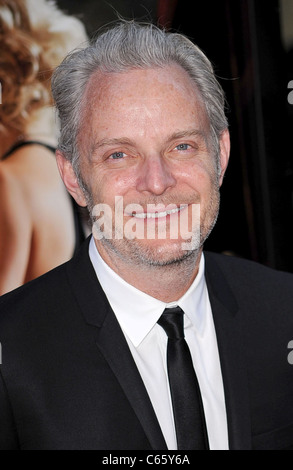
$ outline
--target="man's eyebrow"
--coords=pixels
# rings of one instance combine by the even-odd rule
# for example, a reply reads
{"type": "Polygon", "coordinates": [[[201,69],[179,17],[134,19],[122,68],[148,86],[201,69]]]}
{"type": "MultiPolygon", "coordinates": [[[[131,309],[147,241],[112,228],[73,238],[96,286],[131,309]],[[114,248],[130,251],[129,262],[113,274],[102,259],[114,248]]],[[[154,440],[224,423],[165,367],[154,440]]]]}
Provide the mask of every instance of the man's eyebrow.
{"type": "Polygon", "coordinates": [[[119,145],[126,145],[130,146],[134,145],[133,141],[125,137],[121,137],[121,138],[102,139],[102,140],[96,142],[92,145],[92,149],[91,150],[93,154],[96,150],[97,150],[102,147],[108,146],[119,145]]]}
{"type": "Polygon", "coordinates": [[[192,130],[187,130],[175,132],[171,134],[167,140],[170,141],[187,137],[199,137],[206,140],[206,134],[202,131],[198,129],[190,129],[192,130]]]}

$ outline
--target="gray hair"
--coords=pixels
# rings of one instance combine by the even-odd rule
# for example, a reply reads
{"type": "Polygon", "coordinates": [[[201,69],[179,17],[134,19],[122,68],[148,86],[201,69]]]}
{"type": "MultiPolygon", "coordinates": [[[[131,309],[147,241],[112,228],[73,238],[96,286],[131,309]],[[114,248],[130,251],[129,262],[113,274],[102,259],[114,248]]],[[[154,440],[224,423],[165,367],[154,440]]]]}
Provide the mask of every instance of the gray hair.
{"type": "Polygon", "coordinates": [[[198,47],[182,34],[169,32],[160,29],[152,24],[140,24],[134,21],[120,21],[119,23],[100,33],[90,45],[86,48],[72,52],[55,71],[52,81],[52,90],[59,116],[60,126],[59,148],[66,158],[71,161],[77,175],[79,175],[79,162],[78,137],[82,124],[80,117],[81,106],[86,86],[93,74],[97,71],[112,73],[123,72],[129,69],[163,67],[173,63],[180,65],[190,76],[201,96],[206,109],[210,124],[212,146],[217,157],[219,153],[219,139],[222,133],[228,126],[225,114],[225,99],[223,91],[215,76],[211,63],[205,55],[198,47]]]}

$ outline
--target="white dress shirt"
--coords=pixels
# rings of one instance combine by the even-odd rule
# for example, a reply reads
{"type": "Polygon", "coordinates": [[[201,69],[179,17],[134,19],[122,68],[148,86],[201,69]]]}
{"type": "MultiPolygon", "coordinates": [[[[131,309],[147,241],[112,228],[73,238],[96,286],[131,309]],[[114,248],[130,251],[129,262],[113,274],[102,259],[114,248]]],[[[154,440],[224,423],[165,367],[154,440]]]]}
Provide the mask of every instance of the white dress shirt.
{"type": "Polygon", "coordinates": [[[126,339],[135,362],[145,385],[169,450],[177,450],[176,435],[168,379],[166,359],[167,341],[167,335],[157,322],[166,307],[180,306],[185,313],[184,318],[184,326],[185,338],[189,346],[201,391],[205,414],[210,447],[211,450],[228,450],[228,438],[226,412],[223,385],[216,336],[204,273],[204,256],[202,255],[198,273],[194,281],[188,290],[178,301],[167,304],[146,294],[126,282],[105,263],[99,254],[92,237],[89,247],[89,255],[100,283],[115,314],[126,339]]]}

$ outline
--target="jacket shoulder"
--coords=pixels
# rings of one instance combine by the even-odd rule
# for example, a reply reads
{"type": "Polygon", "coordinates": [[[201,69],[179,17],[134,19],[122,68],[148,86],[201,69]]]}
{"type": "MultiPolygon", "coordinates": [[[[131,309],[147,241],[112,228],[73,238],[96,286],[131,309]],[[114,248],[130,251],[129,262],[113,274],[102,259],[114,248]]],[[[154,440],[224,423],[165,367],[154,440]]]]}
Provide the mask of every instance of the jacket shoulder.
{"type": "Polygon", "coordinates": [[[52,290],[58,289],[58,285],[59,286],[64,283],[66,275],[66,267],[67,263],[61,265],[33,280],[28,282],[21,286],[5,294],[0,297],[0,310],[1,310],[12,305],[16,307],[19,301],[24,302],[29,302],[33,298],[35,303],[39,298],[44,303],[47,297],[52,297],[52,290]]]}
{"type": "Polygon", "coordinates": [[[213,270],[213,266],[217,265],[230,277],[236,275],[236,277],[245,277],[248,275],[252,276],[252,281],[257,278],[266,280],[267,281],[281,279],[289,283],[293,284],[293,273],[281,271],[250,260],[238,257],[206,251],[204,253],[209,269],[213,270]]]}
{"type": "Polygon", "coordinates": [[[293,274],[288,272],[279,271],[250,260],[209,252],[205,252],[206,268],[206,276],[212,285],[219,285],[219,277],[224,277],[235,297],[241,299],[247,303],[251,303],[255,305],[260,302],[262,304],[276,303],[278,309],[283,306],[287,310],[293,308],[293,274]]]}
{"type": "Polygon", "coordinates": [[[32,325],[39,324],[51,315],[49,311],[59,313],[64,307],[64,292],[68,292],[68,284],[66,270],[67,263],[57,267],[47,273],[0,297],[0,331],[1,339],[3,339],[6,333],[14,331],[15,335],[25,327],[27,330],[32,329],[32,325]]]}

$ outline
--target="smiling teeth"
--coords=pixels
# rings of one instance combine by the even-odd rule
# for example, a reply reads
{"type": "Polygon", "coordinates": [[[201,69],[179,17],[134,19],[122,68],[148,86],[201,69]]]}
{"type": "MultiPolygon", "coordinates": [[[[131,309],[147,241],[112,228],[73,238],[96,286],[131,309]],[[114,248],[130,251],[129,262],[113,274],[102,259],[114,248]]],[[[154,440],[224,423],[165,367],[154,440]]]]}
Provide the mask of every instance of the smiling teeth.
{"type": "Polygon", "coordinates": [[[184,204],[184,206],[170,210],[165,211],[161,212],[149,213],[138,213],[132,214],[132,216],[138,218],[142,219],[149,218],[154,218],[152,219],[165,217],[168,215],[172,214],[177,213],[187,206],[185,206],[184,204]]]}

